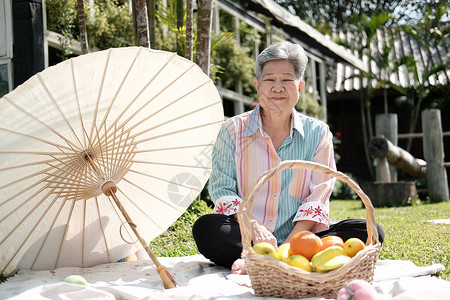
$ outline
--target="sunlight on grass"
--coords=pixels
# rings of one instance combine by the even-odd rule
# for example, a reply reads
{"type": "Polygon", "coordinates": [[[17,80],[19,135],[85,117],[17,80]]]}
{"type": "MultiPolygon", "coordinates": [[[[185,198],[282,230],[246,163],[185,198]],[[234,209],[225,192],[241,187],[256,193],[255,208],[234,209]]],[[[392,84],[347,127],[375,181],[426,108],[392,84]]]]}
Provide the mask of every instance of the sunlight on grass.
{"type": "MultiPolygon", "coordinates": [[[[382,227],[385,232],[386,237],[380,255],[380,259],[391,259],[410,260],[420,266],[424,266],[439,263],[445,266],[445,271],[441,272],[440,277],[450,281],[450,225],[430,223],[425,220],[443,219],[450,218],[450,201],[432,204],[425,204],[403,207],[379,208],[375,208],[375,214],[376,220],[382,227]]],[[[335,200],[330,202],[331,220],[337,220],[349,218],[365,218],[365,210],[362,206],[362,202],[358,200],[335,200]]]]}

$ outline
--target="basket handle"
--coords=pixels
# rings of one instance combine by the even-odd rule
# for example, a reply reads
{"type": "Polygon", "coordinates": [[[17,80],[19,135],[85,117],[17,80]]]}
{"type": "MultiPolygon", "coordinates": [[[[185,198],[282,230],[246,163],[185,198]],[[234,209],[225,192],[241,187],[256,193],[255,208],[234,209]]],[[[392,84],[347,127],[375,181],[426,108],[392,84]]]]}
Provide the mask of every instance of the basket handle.
{"type": "Polygon", "coordinates": [[[374,210],[373,206],[369,198],[362,190],[356,182],[342,172],[333,170],[327,166],[315,162],[299,160],[287,160],[281,162],[278,166],[266,171],[260,175],[256,183],[247,195],[241,204],[237,215],[240,226],[242,238],[243,248],[251,248],[251,223],[250,225],[251,214],[254,204],[254,200],[262,187],[274,174],[286,169],[303,169],[315,171],[329,175],[330,175],[343,182],[347,183],[356,193],[361,199],[366,209],[366,225],[368,238],[367,239],[366,245],[374,244],[378,244],[378,233],[375,221],[374,210]]]}

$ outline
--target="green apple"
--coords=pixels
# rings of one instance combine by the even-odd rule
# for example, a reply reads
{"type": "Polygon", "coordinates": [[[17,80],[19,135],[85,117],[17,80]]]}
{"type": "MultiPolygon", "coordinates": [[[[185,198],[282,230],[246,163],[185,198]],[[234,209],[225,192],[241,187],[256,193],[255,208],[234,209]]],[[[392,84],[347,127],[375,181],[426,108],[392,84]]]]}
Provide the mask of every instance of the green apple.
{"type": "Polygon", "coordinates": [[[258,243],[253,246],[253,250],[258,254],[259,254],[271,257],[275,259],[278,259],[278,254],[276,248],[271,244],[267,242],[261,242],[259,243],[258,243]]]}
{"type": "Polygon", "coordinates": [[[79,275],[70,275],[63,280],[63,281],[67,283],[73,284],[77,284],[85,286],[88,286],[88,283],[85,278],[79,275]]]}

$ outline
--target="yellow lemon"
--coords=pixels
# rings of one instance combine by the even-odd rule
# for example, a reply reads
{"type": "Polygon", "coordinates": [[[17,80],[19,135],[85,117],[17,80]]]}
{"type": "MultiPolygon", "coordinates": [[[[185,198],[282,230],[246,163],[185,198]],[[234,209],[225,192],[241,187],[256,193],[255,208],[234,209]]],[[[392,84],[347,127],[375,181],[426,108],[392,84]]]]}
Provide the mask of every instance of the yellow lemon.
{"type": "Polygon", "coordinates": [[[292,256],[292,253],[290,249],[290,243],[285,243],[279,246],[277,253],[278,255],[278,260],[285,261],[291,256],[292,256]]]}
{"type": "Polygon", "coordinates": [[[311,266],[309,260],[305,257],[301,255],[291,255],[286,262],[291,266],[299,268],[309,272],[311,272],[311,266]]]}
{"type": "Polygon", "coordinates": [[[357,238],[349,238],[344,244],[344,249],[346,254],[350,257],[354,257],[357,253],[365,248],[365,245],[363,241],[357,238]]]}

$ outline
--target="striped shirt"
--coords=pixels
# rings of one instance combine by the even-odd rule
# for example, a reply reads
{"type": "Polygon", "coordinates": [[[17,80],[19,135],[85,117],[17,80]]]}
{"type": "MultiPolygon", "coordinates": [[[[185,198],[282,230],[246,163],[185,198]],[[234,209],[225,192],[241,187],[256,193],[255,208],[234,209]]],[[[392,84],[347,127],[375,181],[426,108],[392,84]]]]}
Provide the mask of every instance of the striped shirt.
{"type": "MultiPolygon", "coordinates": [[[[303,115],[294,110],[291,120],[291,130],[289,135],[278,150],[275,149],[268,134],[263,130],[260,114],[260,105],[253,110],[226,120],[220,131],[212,153],[213,168],[209,183],[209,192],[215,205],[213,213],[231,215],[237,213],[240,204],[262,173],[279,165],[282,160],[302,160],[318,162],[335,170],[335,166],[332,136],[328,126],[320,120],[303,115]]],[[[305,220],[313,220],[326,228],[329,224],[329,198],[333,190],[335,179],[331,176],[316,172],[299,169],[288,169],[277,174],[264,184],[255,200],[252,215],[258,219],[276,237],[279,244],[285,240],[292,230],[296,221],[305,220]]]]}

